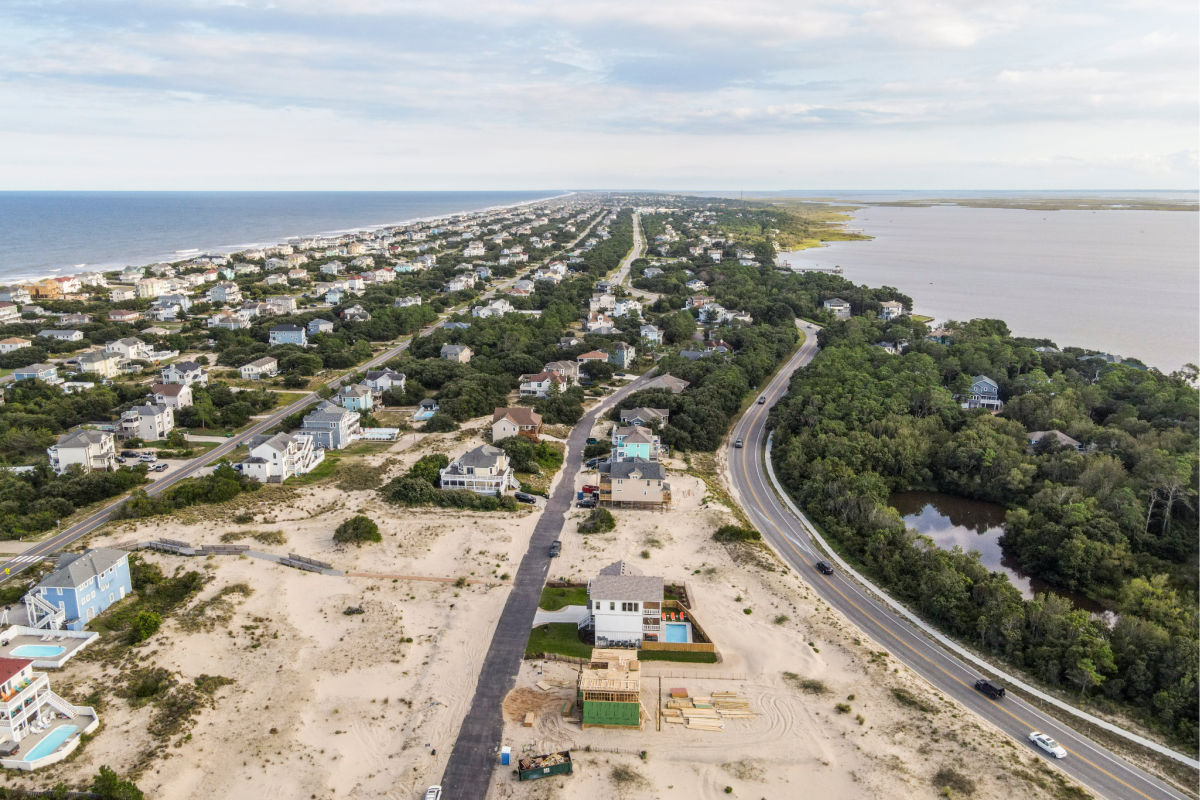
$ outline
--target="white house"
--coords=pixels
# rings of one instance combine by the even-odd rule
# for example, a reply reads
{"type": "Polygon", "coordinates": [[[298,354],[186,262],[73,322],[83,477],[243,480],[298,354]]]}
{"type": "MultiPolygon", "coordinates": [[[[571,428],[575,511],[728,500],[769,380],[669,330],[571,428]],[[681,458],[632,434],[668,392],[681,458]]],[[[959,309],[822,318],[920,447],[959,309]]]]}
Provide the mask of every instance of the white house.
{"type": "Polygon", "coordinates": [[[84,335],[81,331],[71,329],[67,330],[53,329],[45,329],[37,333],[38,337],[50,338],[62,341],[76,342],[84,340],[84,335]]]}
{"type": "Polygon", "coordinates": [[[126,337],[106,343],[105,350],[110,353],[116,354],[127,360],[148,360],[153,349],[152,347],[137,337],[126,337]]]}
{"type": "Polygon", "coordinates": [[[881,317],[885,320],[891,320],[897,318],[905,313],[905,309],[903,304],[897,301],[885,301],[881,303],[881,317]]]}
{"type": "Polygon", "coordinates": [[[623,561],[618,561],[601,569],[599,574],[588,582],[588,604],[597,647],[625,646],[638,648],[643,640],[658,640],[661,629],[661,615],[665,581],[660,577],[645,576],[633,566],[623,561]]]}
{"type": "Polygon", "coordinates": [[[116,468],[116,453],[113,433],[87,429],[78,429],[60,436],[55,444],[47,449],[50,465],[58,474],[64,474],[72,464],[77,464],[86,472],[97,470],[111,470],[116,468]]]}
{"type": "Polygon", "coordinates": [[[119,430],[122,438],[137,438],[146,441],[155,441],[165,438],[174,427],[174,416],[172,407],[164,405],[143,405],[133,407],[122,414],[119,424],[119,430]]]}
{"type": "Polygon", "coordinates": [[[217,284],[208,290],[207,295],[208,302],[223,304],[234,304],[242,302],[242,296],[240,288],[237,284],[229,281],[225,281],[217,284]]]}
{"type": "Polygon", "coordinates": [[[642,325],[639,330],[641,339],[652,345],[661,345],[663,342],[663,334],[662,330],[653,325],[642,325]]]}
{"type": "Polygon", "coordinates": [[[326,449],[342,449],[348,446],[356,435],[361,432],[360,416],[356,412],[343,408],[328,401],[323,401],[316,409],[304,417],[300,432],[312,436],[316,445],[326,449]]]}
{"type": "Polygon", "coordinates": [[[396,389],[403,392],[406,382],[406,375],[386,368],[379,370],[368,370],[362,383],[374,393],[380,395],[386,391],[396,389]]]}
{"type": "Polygon", "coordinates": [[[260,380],[266,377],[272,377],[278,374],[278,362],[274,357],[264,356],[239,367],[239,373],[242,378],[246,380],[260,380]]]}
{"type": "Polygon", "coordinates": [[[468,451],[452,462],[440,472],[440,485],[442,489],[463,489],[486,495],[499,495],[514,484],[513,473],[507,454],[501,449],[485,444],[468,451]]]}
{"type": "Polygon", "coordinates": [[[851,308],[850,303],[840,298],[832,298],[824,301],[823,304],[824,309],[832,314],[838,319],[848,319],[851,315],[851,308]]]}
{"type": "Polygon", "coordinates": [[[544,371],[539,373],[524,374],[519,377],[519,387],[520,395],[524,397],[547,397],[553,391],[553,387],[566,388],[566,380],[557,372],[544,371]]]}
{"type": "Polygon", "coordinates": [[[297,433],[280,433],[272,436],[262,435],[253,437],[250,442],[248,458],[237,465],[242,474],[264,483],[278,483],[294,476],[308,473],[324,460],[324,450],[318,447],[312,435],[302,431],[297,433]]]}
{"type": "Polygon", "coordinates": [[[8,337],[10,338],[0,339],[0,354],[8,353],[20,349],[33,346],[31,340],[18,337],[8,337]]]}
{"type": "Polygon", "coordinates": [[[180,361],[162,368],[161,373],[162,383],[207,386],[208,382],[208,374],[199,363],[192,361],[180,361]]]}
{"type": "Polygon", "coordinates": [[[151,398],[154,404],[165,406],[175,409],[191,407],[193,403],[193,397],[191,387],[185,384],[159,384],[151,385],[151,398]]]}

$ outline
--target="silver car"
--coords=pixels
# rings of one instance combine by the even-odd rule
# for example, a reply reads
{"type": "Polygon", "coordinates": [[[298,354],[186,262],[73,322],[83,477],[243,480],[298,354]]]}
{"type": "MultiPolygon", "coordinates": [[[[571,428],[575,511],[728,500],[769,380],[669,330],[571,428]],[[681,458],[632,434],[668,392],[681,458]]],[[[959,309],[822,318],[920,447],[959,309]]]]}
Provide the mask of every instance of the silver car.
{"type": "Polygon", "coordinates": [[[1067,753],[1066,749],[1049,736],[1040,732],[1034,731],[1028,735],[1029,740],[1048,754],[1060,759],[1066,757],[1067,753]]]}

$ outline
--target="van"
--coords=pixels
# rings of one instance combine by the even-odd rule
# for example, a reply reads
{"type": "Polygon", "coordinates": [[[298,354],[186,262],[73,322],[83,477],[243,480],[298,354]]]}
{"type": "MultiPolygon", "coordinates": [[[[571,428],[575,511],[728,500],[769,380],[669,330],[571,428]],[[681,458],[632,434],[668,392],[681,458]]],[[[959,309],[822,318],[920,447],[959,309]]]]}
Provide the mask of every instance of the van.
{"type": "Polygon", "coordinates": [[[992,681],[981,678],[976,681],[974,685],[976,689],[991,698],[997,700],[1004,698],[1005,694],[1005,689],[992,681]]]}

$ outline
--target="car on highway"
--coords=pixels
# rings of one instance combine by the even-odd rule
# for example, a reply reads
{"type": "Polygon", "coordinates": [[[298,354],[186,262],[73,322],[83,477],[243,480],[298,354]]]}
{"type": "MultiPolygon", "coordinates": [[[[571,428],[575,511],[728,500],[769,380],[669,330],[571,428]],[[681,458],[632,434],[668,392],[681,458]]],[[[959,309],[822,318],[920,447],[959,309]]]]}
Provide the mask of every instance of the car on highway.
{"type": "Polygon", "coordinates": [[[761,405],[761,404],[765,404],[767,400],[766,396],[760,396],[758,399],[757,403],[761,405]]]}
{"type": "Polygon", "coordinates": [[[1031,742],[1048,754],[1060,759],[1066,757],[1067,751],[1051,737],[1038,731],[1031,731],[1028,737],[1031,742]]]}
{"type": "Polygon", "coordinates": [[[549,550],[550,557],[558,557],[561,552],[561,541],[557,540],[551,543],[549,550]]]}
{"type": "Polygon", "coordinates": [[[519,502],[530,504],[536,503],[536,498],[534,495],[523,492],[515,492],[513,496],[519,502]]]}
{"type": "Polygon", "coordinates": [[[743,439],[739,438],[734,442],[734,447],[737,448],[743,448],[744,444],[743,439]]]}
{"type": "Polygon", "coordinates": [[[822,560],[815,563],[815,568],[824,575],[832,575],[835,571],[832,565],[826,561],[822,560]]]}
{"type": "Polygon", "coordinates": [[[975,689],[993,699],[999,700],[1005,697],[1005,689],[1001,686],[987,679],[980,678],[974,682],[975,689]]]}

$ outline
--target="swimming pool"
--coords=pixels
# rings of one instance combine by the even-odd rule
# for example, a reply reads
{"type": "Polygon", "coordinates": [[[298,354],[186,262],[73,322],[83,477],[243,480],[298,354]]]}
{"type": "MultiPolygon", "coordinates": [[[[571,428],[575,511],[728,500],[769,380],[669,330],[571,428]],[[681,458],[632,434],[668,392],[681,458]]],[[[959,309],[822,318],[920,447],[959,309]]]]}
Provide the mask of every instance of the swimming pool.
{"type": "Polygon", "coordinates": [[[664,623],[664,638],[667,643],[686,643],[690,641],[689,626],[687,623],[664,623]]]}
{"type": "Polygon", "coordinates": [[[24,760],[32,762],[51,754],[73,734],[77,731],[78,727],[74,725],[64,724],[52,730],[31,750],[24,756],[24,760]]]}
{"type": "Polygon", "coordinates": [[[31,658],[48,658],[57,656],[65,652],[66,648],[62,646],[54,645],[46,645],[29,644],[18,646],[11,651],[11,655],[16,657],[31,658]]]}

